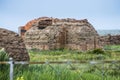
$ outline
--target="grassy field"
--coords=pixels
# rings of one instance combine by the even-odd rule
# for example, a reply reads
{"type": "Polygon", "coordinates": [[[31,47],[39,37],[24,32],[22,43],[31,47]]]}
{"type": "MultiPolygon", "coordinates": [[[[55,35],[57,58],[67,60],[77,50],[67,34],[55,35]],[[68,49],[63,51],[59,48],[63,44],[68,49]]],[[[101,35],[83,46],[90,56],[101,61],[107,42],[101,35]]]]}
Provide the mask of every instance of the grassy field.
{"type": "MultiPolygon", "coordinates": [[[[101,64],[95,65],[87,64],[78,64],[67,63],[63,64],[48,64],[32,65],[28,65],[30,66],[26,68],[20,65],[15,65],[14,72],[14,80],[120,80],[120,76],[119,78],[120,72],[120,63],[116,64],[101,64]],[[103,68],[104,66],[104,70],[103,68]]],[[[61,50],[43,51],[40,51],[35,49],[31,50],[29,50],[30,60],[31,61],[36,61],[34,62],[43,61],[77,61],[84,60],[91,61],[96,60],[94,61],[109,60],[120,60],[120,50],[119,52],[120,46],[113,45],[111,46],[105,46],[104,50],[98,49],[93,50],[89,51],[84,51],[86,52],[80,51],[69,50],[65,49],[61,50]],[[117,51],[116,49],[117,46],[117,51]]],[[[9,80],[9,65],[0,65],[0,80],[9,80]]],[[[5,52],[0,52],[0,61],[7,61],[8,59],[7,54],[6,56],[5,52]]]]}
{"type": "Polygon", "coordinates": [[[38,50],[29,51],[31,61],[48,61],[46,60],[51,61],[49,60],[55,61],[59,61],[63,60],[61,61],[70,60],[98,60],[102,58],[102,59],[107,60],[119,60],[120,58],[120,51],[112,51],[110,50],[104,51],[100,49],[95,49],[97,50],[85,51],[87,52],[75,51],[65,50],[61,50],[47,51],[36,51],[38,50]]]}

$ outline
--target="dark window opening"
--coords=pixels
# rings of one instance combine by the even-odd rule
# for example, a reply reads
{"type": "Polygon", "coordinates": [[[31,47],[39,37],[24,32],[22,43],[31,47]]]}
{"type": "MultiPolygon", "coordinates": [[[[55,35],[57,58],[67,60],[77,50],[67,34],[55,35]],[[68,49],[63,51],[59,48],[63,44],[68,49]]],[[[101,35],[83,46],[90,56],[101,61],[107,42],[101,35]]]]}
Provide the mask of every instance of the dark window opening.
{"type": "Polygon", "coordinates": [[[26,32],[26,30],[21,30],[21,32],[26,32]]]}
{"type": "Polygon", "coordinates": [[[38,29],[45,29],[47,27],[38,27],[38,29]]]}
{"type": "Polygon", "coordinates": [[[38,26],[38,29],[44,29],[48,26],[52,25],[52,20],[43,20],[39,21],[37,28],[38,26]]]}

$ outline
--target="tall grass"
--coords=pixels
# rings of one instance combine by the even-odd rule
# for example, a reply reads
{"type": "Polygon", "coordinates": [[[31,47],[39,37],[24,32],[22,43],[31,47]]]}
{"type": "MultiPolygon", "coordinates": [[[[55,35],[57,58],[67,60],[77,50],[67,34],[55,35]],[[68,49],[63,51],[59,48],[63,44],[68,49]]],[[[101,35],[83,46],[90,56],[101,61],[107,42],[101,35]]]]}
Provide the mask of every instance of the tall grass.
{"type": "Polygon", "coordinates": [[[82,71],[84,70],[82,69],[78,69],[72,70],[69,68],[67,67],[69,66],[61,65],[50,65],[52,66],[46,65],[30,65],[28,69],[22,72],[17,72],[17,73],[14,78],[15,80],[19,77],[23,77],[24,80],[102,80],[104,77],[104,80],[119,80],[120,78],[119,76],[115,75],[111,75],[108,73],[106,73],[108,74],[103,76],[101,72],[96,70],[95,69],[94,67],[92,72],[87,72],[87,69],[84,69],[86,71],[82,71]]]}
{"type": "MultiPolygon", "coordinates": [[[[66,64],[54,64],[33,65],[29,65],[29,67],[25,68],[20,68],[20,66],[15,64],[16,68],[14,68],[14,80],[102,80],[104,77],[104,80],[120,80],[119,74],[120,74],[119,68],[120,70],[120,64],[115,65],[107,64],[103,66],[108,69],[104,70],[103,71],[103,67],[102,69],[103,64],[99,65],[94,65],[92,66],[88,64],[71,64],[71,65],[66,63],[66,64]],[[112,68],[116,68],[115,70],[112,68]],[[104,73],[102,72],[107,71],[104,73]]],[[[115,58],[117,57],[112,55],[116,55],[114,52],[110,51],[105,51],[98,49],[84,52],[80,51],[76,51],[64,49],[62,50],[44,51],[34,50],[30,50],[29,52],[31,60],[32,61],[60,61],[77,60],[110,60],[117,59],[115,58]]],[[[0,70],[0,80],[9,80],[9,70],[7,68],[9,67],[5,67],[5,64],[4,67],[0,65],[0,67],[2,70],[0,70]],[[1,68],[3,67],[3,69],[1,68]]],[[[0,53],[0,55],[3,57],[0,57],[1,61],[8,61],[8,57],[5,52],[0,53]]],[[[116,56],[118,57],[120,58],[120,56],[116,56]]]]}
{"type": "MultiPolygon", "coordinates": [[[[7,64],[0,64],[0,80],[7,80],[9,76],[8,73],[9,75],[9,65],[7,64]]],[[[0,61],[8,61],[8,56],[6,52],[1,50],[0,51],[0,61]]]]}

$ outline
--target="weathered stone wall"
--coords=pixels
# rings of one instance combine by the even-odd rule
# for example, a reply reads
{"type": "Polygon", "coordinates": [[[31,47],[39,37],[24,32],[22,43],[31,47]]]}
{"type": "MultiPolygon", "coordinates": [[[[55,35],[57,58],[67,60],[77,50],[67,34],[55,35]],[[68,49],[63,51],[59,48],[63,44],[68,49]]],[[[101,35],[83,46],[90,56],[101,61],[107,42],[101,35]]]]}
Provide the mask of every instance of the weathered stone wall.
{"type": "Polygon", "coordinates": [[[94,37],[99,37],[99,36],[95,29],[94,28],[86,19],[82,20],[68,19],[70,18],[66,19],[49,18],[47,18],[41,19],[41,18],[28,30],[27,30],[24,36],[24,40],[27,48],[29,49],[36,48],[42,50],[56,49],[63,48],[76,49],[83,50],[87,50],[97,48],[101,48],[101,45],[98,39],[94,37]]]}
{"type": "Polygon", "coordinates": [[[35,19],[29,22],[24,26],[21,27],[20,31],[23,31],[20,33],[25,42],[27,48],[29,49],[36,48],[42,50],[56,49],[61,48],[65,48],[81,50],[86,50],[98,48],[102,48],[105,45],[116,44],[120,44],[120,37],[119,35],[113,36],[110,35],[106,36],[99,36],[95,29],[94,28],[86,19],[80,20],[73,19],[69,18],[65,19],[52,18],[46,17],[40,17],[42,18],[35,19]]]}
{"type": "Polygon", "coordinates": [[[29,56],[24,43],[21,37],[20,38],[18,34],[8,30],[0,28],[0,48],[4,48],[7,53],[8,53],[9,57],[12,57],[14,60],[19,61],[29,61],[29,56]]]}
{"type": "Polygon", "coordinates": [[[108,35],[109,37],[109,43],[112,45],[116,44],[114,45],[120,45],[120,35],[112,35],[114,36],[108,35]]]}
{"type": "Polygon", "coordinates": [[[106,36],[101,36],[100,39],[104,45],[120,45],[120,35],[110,35],[110,34],[106,36]]]}

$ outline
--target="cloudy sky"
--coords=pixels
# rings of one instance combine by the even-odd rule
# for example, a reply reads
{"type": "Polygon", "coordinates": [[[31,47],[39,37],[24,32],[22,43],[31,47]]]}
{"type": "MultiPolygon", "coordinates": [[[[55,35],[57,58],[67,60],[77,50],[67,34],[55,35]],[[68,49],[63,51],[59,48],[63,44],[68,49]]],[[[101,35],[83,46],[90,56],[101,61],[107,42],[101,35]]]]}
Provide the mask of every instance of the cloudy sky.
{"type": "Polygon", "coordinates": [[[44,16],[52,17],[63,18],[69,18],[84,19],[88,19],[91,24],[97,29],[120,29],[120,0],[0,0],[0,28],[4,28],[18,32],[18,27],[24,25],[29,21],[36,18],[44,16]]]}

